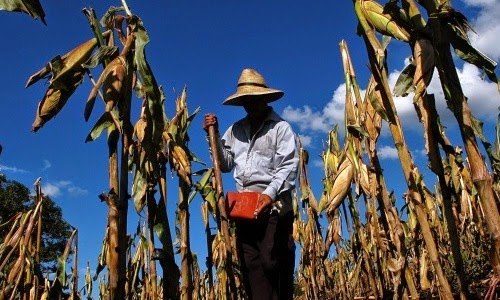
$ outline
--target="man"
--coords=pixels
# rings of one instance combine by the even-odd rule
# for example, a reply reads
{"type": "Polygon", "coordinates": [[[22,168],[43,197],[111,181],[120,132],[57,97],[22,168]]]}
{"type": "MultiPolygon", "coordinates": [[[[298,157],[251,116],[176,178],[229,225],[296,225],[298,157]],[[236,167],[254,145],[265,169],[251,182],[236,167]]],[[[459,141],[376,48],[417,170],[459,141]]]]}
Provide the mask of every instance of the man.
{"type": "MultiPolygon", "coordinates": [[[[250,299],[293,299],[293,280],[295,257],[295,246],[292,236],[293,214],[291,193],[295,186],[298,166],[298,156],[295,135],[290,125],[274,112],[268,103],[280,99],[284,93],[279,90],[268,88],[264,79],[258,72],[252,69],[244,69],[239,79],[236,93],[224,100],[223,105],[244,106],[247,116],[231,125],[219,140],[220,166],[222,172],[228,172],[234,169],[237,192],[251,191],[260,193],[254,220],[236,220],[236,238],[246,292],[250,299]]],[[[213,114],[206,114],[203,127],[207,132],[210,125],[218,129],[217,117],[213,114]]]]}

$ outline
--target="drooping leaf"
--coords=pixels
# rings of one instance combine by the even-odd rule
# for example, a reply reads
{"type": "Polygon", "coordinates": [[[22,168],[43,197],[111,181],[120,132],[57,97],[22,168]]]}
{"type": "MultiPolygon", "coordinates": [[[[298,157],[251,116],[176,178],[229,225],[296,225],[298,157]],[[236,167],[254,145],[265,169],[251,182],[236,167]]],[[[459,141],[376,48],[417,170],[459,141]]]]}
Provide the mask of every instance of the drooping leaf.
{"type": "Polygon", "coordinates": [[[211,180],[213,172],[213,168],[209,168],[204,171],[204,173],[202,177],[199,181],[194,184],[195,188],[195,190],[199,192],[203,199],[207,202],[208,202],[210,210],[215,208],[217,204],[217,200],[216,196],[215,191],[213,188],[211,180]]]}
{"type": "Polygon", "coordinates": [[[143,209],[145,205],[145,197],[146,193],[147,185],[146,171],[144,167],[136,165],[135,167],[135,171],[133,179],[132,190],[132,196],[134,203],[135,208],[137,213],[140,213],[143,209]]]}
{"type": "Polygon", "coordinates": [[[62,287],[66,287],[68,283],[67,282],[68,275],[66,273],[66,265],[71,251],[75,236],[76,236],[77,232],[76,228],[72,233],[67,243],[63,253],[61,257],[58,258],[58,267],[56,272],[56,276],[60,282],[62,286],[62,287]]]}
{"type": "Polygon", "coordinates": [[[105,235],[103,239],[101,250],[101,252],[98,257],[98,262],[93,279],[94,281],[97,280],[98,276],[103,269],[107,266],[109,252],[107,239],[108,239],[109,226],[106,230],[105,235]]]}
{"type": "Polygon", "coordinates": [[[116,13],[119,12],[123,12],[125,8],[121,7],[117,7],[111,6],[108,10],[103,16],[100,20],[99,22],[102,27],[107,27],[111,22],[115,16],[116,13]]]}
{"type": "Polygon", "coordinates": [[[183,134],[187,135],[187,130],[191,124],[195,116],[201,111],[201,107],[197,107],[193,112],[191,115],[189,115],[186,121],[186,132],[183,134]]]}
{"type": "Polygon", "coordinates": [[[413,62],[410,62],[401,72],[398,78],[394,87],[393,92],[394,96],[399,97],[403,97],[414,91],[413,80],[414,75],[415,73],[416,67],[413,62]]]}
{"type": "Polygon", "coordinates": [[[483,122],[479,121],[477,118],[473,117],[472,120],[473,128],[474,132],[481,141],[486,142],[486,139],[483,132],[483,122]]]}
{"type": "Polygon", "coordinates": [[[168,220],[165,203],[164,201],[159,201],[158,205],[157,205],[155,213],[154,226],[154,230],[160,241],[163,245],[169,245],[167,244],[171,243],[170,233],[166,231],[170,230],[168,226],[168,220]]]}
{"type": "Polygon", "coordinates": [[[96,67],[103,62],[105,58],[113,57],[113,56],[117,54],[118,50],[119,49],[115,46],[100,46],[97,51],[93,53],[91,57],[85,62],[82,65],[83,67],[88,68],[94,68],[96,67]]]}
{"type": "Polygon", "coordinates": [[[358,124],[354,124],[350,125],[347,125],[347,130],[348,128],[349,132],[356,132],[360,135],[368,138],[369,136],[369,135],[365,129],[364,131],[364,128],[358,124]]]}
{"type": "Polygon", "coordinates": [[[85,142],[90,142],[96,140],[101,134],[103,130],[110,128],[113,126],[117,127],[116,126],[116,121],[113,120],[113,113],[109,113],[105,112],[98,120],[93,127],[87,136],[85,142]]]}
{"type": "Polygon", "coordinates": [[[137,66],[137,70],[142,80],[143,89],[145,93],[152,122],[152,139],[155,144],[160,143],[162,137],[162,133],[165,126],[164,111],[163,106],[164,96],[158,85],[146,58],[145,47],[149,41],[149,37],[140,19],[133,15],[130,24],[132,25],[135,36],[135,57],[134,59],[137,66]]]}
{"type": "Polygon", "coordinates": [[[454,49],[455,53],[463,60],[483,70],[489,79],[493,82],[497,83],[500,92],[500,82],[494,71],[497,65],[497,63],[479,50],[472,46],[466,35],[465,36],[459,31],[458,31],[456,26],[448,25],[448,31],[451,44],[454,49]]]}
{"type": "Polygon", "coordinates": [[[383,106],[378,100],[378,97],[375,92],[373,92],[368,95],[368,98],[372,106],[379,115],[386,121],[388,121],[388,117],[384,107],[383,106]]]}
{"type": "MultiPolygon", "coordinates": [[[[473,116],[472,119],[473,129],[475,134],[481,141],[484,147],[485,148],[491,163],[492,167],[492,169],[496,172],[494,173],[500,174],[500,153],[498,153],[495,149],[495,148],[491,143],[487,141],[486,137],[484,136],[483,127],[483,122],[481,122],[473,116]]],[[[497,135],[499,129],[497,124],[497,135]]]]}
{"type": "Polygon", "coordinates": [[[40,18],[42,22],[46,25],[45,19],[45,13],[42,6],[38,0],[0,0],[0,10],[3,10],[13,12],[22,12],[26,13],[35,19],[40,18]]]}

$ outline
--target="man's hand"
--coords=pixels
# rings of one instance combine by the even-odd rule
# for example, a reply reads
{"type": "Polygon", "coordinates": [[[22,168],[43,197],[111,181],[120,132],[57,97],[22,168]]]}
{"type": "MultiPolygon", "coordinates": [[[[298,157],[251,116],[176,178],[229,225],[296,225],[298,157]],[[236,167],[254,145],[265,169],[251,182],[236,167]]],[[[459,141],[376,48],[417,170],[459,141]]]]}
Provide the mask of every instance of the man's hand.
{"type": "Polygon", "coordinates": [[[272,204],[272,200],[271,197],[265,194],[261,194],[258,202],[257,207],[254,213],[255,218],[257,218],[260,213],[267,210],[271,205],[272,204]]]}
{"type": "Polygon", "coordinates": [[[214,126],[216,133],[218,130],[218,123],[217,118],[215,114],[207,113],[205,116],[203,124],[203,128],[208,134],[208,129],[210,126],[214,126]]]}

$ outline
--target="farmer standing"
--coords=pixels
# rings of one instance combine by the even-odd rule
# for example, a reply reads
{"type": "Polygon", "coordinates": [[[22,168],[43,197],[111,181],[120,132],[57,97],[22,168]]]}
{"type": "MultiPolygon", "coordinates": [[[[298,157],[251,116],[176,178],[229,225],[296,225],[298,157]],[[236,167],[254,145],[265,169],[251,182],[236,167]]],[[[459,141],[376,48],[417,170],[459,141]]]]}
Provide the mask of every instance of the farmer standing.
{"type": "MultiPolygon", "coordinates": [[[[220,139],[217,133],[221,172],[228,172],[234,169],[237,192],[250,191],[260,193],[258,205],[253,219],[235,220],[237,245],[241,264],[245,288],[250,299],[293,299],[293,281],[295,258],[295,245],[292,236],[293,213],[291,193],[295,186],[298,166],[298,155],[295,135],[289,123],[282,119],[268,104],[281,98],[284,93],[279,90],[268,88],[264,79],[258,72],[252,69],[243,69],[239,79],[236,93],[224,100],[223,105],[244,106],[247,116],[231,125],[220,139]]],[[[213,114],[206,114],[202,127],[208,132],[208,127],[213,126],[218,130],[217,117],[213,114]]]]}

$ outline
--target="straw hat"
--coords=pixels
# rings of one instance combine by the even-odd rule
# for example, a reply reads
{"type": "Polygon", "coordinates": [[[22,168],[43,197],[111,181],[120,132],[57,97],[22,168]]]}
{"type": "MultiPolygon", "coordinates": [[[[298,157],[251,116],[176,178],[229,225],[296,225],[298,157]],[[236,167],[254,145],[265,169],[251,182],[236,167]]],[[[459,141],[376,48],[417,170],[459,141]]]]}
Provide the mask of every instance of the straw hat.
{"type": "Polygon", "coordinates": [[[275,101],[281,98],[284,94],[284,92],[280,90],[269,88],[267,86],[265,80],[262,75],[253,69],[248,68],[243,70],[238,81],[237,89],[236,93],[230,96],[224,100],[223,105],[233,105],[237,106],[242,105],[245,101],[258,99],[269,103],[270,102],[275,101]]]}

